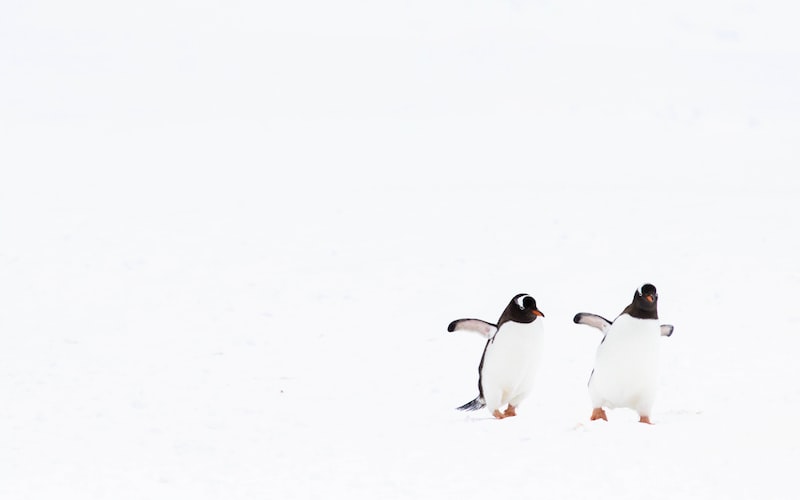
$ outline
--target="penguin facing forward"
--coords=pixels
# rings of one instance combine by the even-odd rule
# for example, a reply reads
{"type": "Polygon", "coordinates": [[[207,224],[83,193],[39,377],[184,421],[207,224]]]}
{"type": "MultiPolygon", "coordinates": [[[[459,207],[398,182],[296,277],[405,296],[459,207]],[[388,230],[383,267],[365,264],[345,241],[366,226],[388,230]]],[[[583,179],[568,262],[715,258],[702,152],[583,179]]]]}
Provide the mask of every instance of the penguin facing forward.
{"type": "Polygon", "coordinates": [[[589,313],[577,313],[572,321],[578,324],[583,324],[597,328],[603,332],[604,336],[597,350],[595,365],[588,384],[590,397],[593,407],[591,420],[608,419],[603,408],[631,408],[640,415],[640,422],[650,424],[650,417],[657,390],[660,350],[660,337],[672,335],[673,325],[659,325],[657,309],[658,297],[656,287],[648,282],[635,291],[632,301],[612,323],[601,316],[589,313]]]}
{"type": "Polygon", "coordinates": [[[518,294],[512,298],[496,324],[477,319],[458,319],[448,325],[448,332],[461,331],[470,331],[478,333],[487,340],[479,366],[478,395],[475,399],[457,408],[459,410],[472,411],[487,407],[495,418],[500,419],[516,415],[516,409],[529,394],[539,363],[543,341],[543,314],[537,307],[535,299],[527,294],[518,294]],[[506,406],[505,410],[501,411],[501,407],[506,406]]]}

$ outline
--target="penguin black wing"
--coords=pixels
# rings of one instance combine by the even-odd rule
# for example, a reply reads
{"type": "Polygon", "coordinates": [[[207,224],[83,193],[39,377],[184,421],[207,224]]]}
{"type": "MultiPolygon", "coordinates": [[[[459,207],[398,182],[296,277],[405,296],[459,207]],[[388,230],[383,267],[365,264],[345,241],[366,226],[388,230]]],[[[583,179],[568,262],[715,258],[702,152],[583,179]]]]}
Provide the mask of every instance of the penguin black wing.
{"type": "Polygon", "coordinates": [[[485,338],[490,339],[494,337],[498,329],[496,325],[477,319],[468,318],[464,319],[453,320],[447,327],[448,332],[451,332],[463,330],[477,333],[485,338]]]}
{"type": "Polygon", "coordinates": [[[661,336],[663,336],[670,337],[672,334],[674,329],[673,325],[663,324],[661,325],[660,326],[661,336]]]}
{"type": "Polygon", "coordinates": [[[595,314],[582,312],[575,315],[573,319],[574,323],[587,325],[599,329],[605,335],[612,324],[612,322],[601,316],[595,314]]]}

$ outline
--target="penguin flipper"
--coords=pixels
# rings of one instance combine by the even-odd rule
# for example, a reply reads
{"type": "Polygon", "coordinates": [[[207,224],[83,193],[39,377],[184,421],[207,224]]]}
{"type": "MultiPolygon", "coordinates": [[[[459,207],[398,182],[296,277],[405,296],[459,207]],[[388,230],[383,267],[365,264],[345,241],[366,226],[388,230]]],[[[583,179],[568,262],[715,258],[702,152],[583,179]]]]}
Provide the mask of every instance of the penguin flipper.
{"type": "Polygon", "coordinates": [[[596,314],[582,312],[575,315],[573,319],[574,323],[587,325],[598,329],[605,334],[606,334],[612,323],[612,322],[596,314]]]}
{"type": "Polygon", "coordinates": [[[455,409],[462,411],[475,411],[484,408],[486,405],[485,400],[480,395],[473,400],[455,409]]]}
{"type": "Polygon", "coordinates": [[[670,337],[672,334],[674,329],[674,325],[663,324],[661,325],[660,326],[661,336],[663,336],[670,337]]]}
{"type": "Polygon", "coordinates": [[[493,324],[477,319],[465,318],[467,319],[459,319],[450,323],[447,328],[448,332],[453,332],[459,330],[471,331],[477,333],[485,338],[490,339],[494,336],[497,331],[497,326],[493,324]]]}

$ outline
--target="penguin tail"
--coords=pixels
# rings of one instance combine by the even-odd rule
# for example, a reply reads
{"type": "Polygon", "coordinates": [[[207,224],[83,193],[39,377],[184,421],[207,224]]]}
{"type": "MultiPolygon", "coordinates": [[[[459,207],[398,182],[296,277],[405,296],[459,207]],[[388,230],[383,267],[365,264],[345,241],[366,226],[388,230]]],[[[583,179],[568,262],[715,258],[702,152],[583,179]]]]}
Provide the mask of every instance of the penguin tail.
{"type": "Polygon", "coordinates": [[[475,411],[484,408],[486,405],[485,400],[480,395],[473,400],[455,409],[465,411],[475,411]]]}

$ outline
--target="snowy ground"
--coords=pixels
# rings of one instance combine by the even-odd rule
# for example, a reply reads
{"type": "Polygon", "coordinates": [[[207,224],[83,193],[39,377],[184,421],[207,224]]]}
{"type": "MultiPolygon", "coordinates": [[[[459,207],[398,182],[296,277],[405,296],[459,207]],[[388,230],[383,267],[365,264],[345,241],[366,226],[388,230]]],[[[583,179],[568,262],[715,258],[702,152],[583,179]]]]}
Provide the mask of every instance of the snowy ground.
{"type": "Polygon", "coordinates": [[[647,9],[638,2],[358,2],[200,2],[138,2],[126,7],[101,3],[24,2],[5,7],[0,23],[0,136],[3,171],[0,192],[0,499],[489,498],[796,498],[800,443],[798,218],[800,103],[800,41],[792,2],[675,2],[647,9]],[[606,422],[591,422],[586,384],[600,333],[570,321],[579,310],[615,317],[645,280],[659,286],[661,319],[677,328],[663,343],[664,366],[653,426],[638,425],[635,414],[617,409],[606,422]],[[495,421],[485,412],[466,414],[452,410],[475,396],[481,338],[446,333],[447,322],[467,315],[495,321],[511,296],[531,292],[546,315],[547,347],[535,392],[514,419],[495,421]]]}

